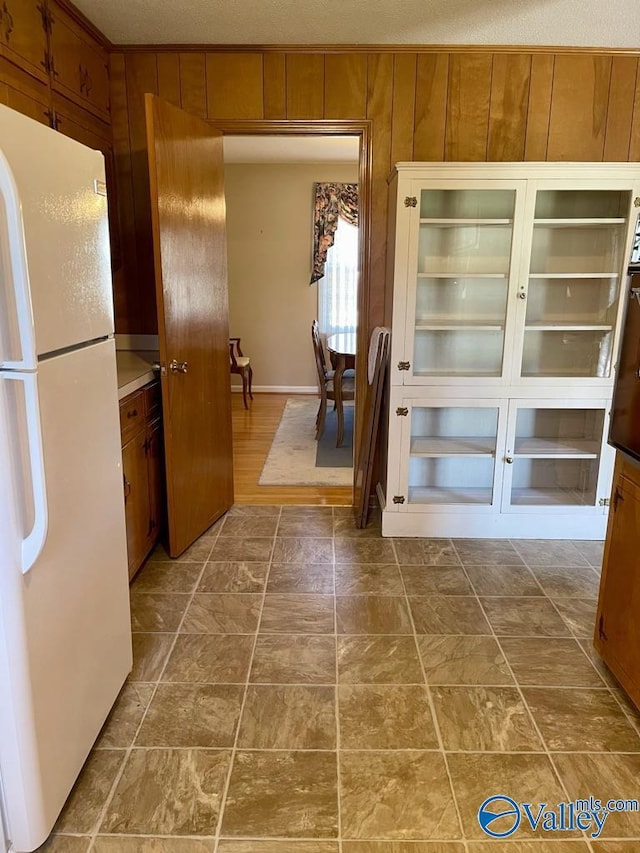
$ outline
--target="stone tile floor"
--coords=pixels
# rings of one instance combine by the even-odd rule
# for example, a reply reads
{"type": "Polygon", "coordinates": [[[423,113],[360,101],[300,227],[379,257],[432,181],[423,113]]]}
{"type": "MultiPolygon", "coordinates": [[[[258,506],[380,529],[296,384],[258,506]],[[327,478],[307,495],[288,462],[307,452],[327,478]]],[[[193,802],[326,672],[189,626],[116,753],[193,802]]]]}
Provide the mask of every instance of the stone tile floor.
{"type": "Polygon", "coordinates": [[[135,667],[46,846],[49,853],[458,853],[639,853],[640,814],[611,815],[597,843],[576,832],[544,838],[521,827],[512,842],[487,841],[476,819],[479,804],[491,794],[506,793],[518,801],[557,803],[583,796],[637,798],[640,788],[640,721],[591,647],[602,542],[383,539],[375,522],[364,532],[354,529],[349,508],[237,506],[176,562],[158,548],[131,588],[135,667]]]}

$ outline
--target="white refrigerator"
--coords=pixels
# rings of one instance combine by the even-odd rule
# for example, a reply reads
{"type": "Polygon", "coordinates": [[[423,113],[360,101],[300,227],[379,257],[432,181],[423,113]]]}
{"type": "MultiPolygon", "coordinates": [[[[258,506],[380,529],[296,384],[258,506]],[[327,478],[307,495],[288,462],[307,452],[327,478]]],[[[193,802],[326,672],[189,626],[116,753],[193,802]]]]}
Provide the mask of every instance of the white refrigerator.
{"type": "Polygon", "coordinates": [[[7,108],[0,105],[0,776],[5,847],[13,851],[31,851],[46,839],[132,665],[126,546],[106,194],[103,156],[7,108]]]}

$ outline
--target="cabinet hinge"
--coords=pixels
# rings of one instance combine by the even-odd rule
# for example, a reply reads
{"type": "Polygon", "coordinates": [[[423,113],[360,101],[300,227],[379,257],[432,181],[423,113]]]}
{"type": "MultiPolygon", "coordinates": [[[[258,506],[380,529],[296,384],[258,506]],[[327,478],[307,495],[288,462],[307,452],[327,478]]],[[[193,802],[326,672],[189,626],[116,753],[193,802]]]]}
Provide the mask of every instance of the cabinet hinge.
{"type": "Polygon", "coordinates": [[[14,29],[14,20],[5,0],[0,11],[0,20],[5,19],[4,28],[4,35],[7,42],[9,42],[14,29]]]}
{"type": "Polygon", "coordinates": [[[624,496],[617,486],[613,495],[611,505],[615,513],[617,511],[618,503],[624,500],[624,496]]]}
{"type": "Polygon", "coordinates": [[[640,207],[640,197],[635,197],[634,200],[634,206],[636,207],[640,207]]]}
{"type": "Polygon", "coordinates": [[[405,197],[404,202],[405,207],[410,207],[415,208],[417,205],[417,197],[405,197]]]}
{"type": "Polygon", "coordinates": [[[600,638],[606,641],[609,640],[604,630],[604,619],[603,615],[600,615],[598,623],[598,634],[600,638]]]}
{"type": "Polygon", "coordinates": [[[51,74],[51,57],[48,51],[45,50],[43,59],[40,63],[47,73],[47,74],[51,74]]]}
{"type": "Polygon", "coordinates": [[[393,503],[396,504],[404,504],[405,500],[405,497],[400,495],[394,495],[393,498],[393,503]]]}
{"type": "Polygon", "coordinates": [[[396,410],[396,415],[399,416],[407,416],[408,414],[408,408],[406,407],[398,407],[396,410]]]}
{"type": "Polygon", "coordinates": [[[51,13],[47,8],[44,3],[41,4],[36,7],[40,13],[42,21],[42,27],[46,33],[51,34],[52,30],[52,26],[53,20],[51,13]]]}
{"type": "Polygon", "coordinates": [[[610,502],[611,503],[609,498],[600,498],[598,504],[599,502],[599,506],[606,507],[610,506],[610,502]]]}
{"type": "Polygon", "coordinates": [[[401,371],[408,371],[410,368],[410,362],[408,361],[400,361],[398,364],[398,370],[401,371]]]}

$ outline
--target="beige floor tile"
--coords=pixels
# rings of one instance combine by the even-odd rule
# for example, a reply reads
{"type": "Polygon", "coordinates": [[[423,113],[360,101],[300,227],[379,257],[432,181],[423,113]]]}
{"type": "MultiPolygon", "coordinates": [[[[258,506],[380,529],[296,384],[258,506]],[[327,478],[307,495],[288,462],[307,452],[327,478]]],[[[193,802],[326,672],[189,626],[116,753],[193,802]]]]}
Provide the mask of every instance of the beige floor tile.
{"type": "Polygon", "coordinates": [[[87,853],[91,842],[91,837],[84,837],[65,835],[51,835],[44,844],[38,847],[35,853],[87,853]]]}
{"type": "Polygon", "coordinates": [[[611,694],[607,689],[593,690],[582,688],[537,688],[527,687],[522,689],[524,697],[550,751],[613,752],[640,752],[640,738],[611,694]]]}
{"type": "Polygon", "coordinates": [[[272,594],[266,594],[260,624],[260,633],[275,633],[326,634],[335,632],[334,611],[334,599],[332,595],[272,594]]]}
{"type": "Polygon", "coordinates": [[[238,747],[256,749],[284,749],[293,750],[316,749],[336,749],[336,722],[335,689],[331,687],[296,685],[249,685],[238,738],[238,747]]]}
{"type": "Polygon", "coordinates": [[[381,595],[404,595],[404,589],[399,570],[395,564],[370,564],[366,565],[350,563],[337,563],[335,567],[335,576],[336,594],[341,595],[376,594],[381,595]]]}
{"type": "Polygon", "coordinates": [[[603,686],[603,682],[594,667],[586,657],[577,641],[571,638],[527,637],[523,638],[505,637],[500,640],[502,648],[519,684],[566,687],[570,686],[599,688],[603,686]]]}
{"type": "Polygon", "coordinates": [[[255,593],[264,591],[269,564],[262,562],[241,562],[211,562],[206,565],[201,581],[198,587],[198,592],[255,593]]]}
{"type": "Polygon", "coordinates": [[[460,561],[451,540],[447,539],[393,539],[398,562],[401,565],[459,565],[460,561]]]}
{"type": "Polygon", "coordinates": [[[338,843],[330,841],[295,841],[291,840],[265,841],[251,841],[223,839],[219,842],[218,853],[338,853],[338,843]]]}
{"type": "Polygon", "coordinates": [[[341,537],[370,538],[378,538],[381,534],[380,528],[381,524],[380,516],[371,514],[367,527],[361,528],[356,528],[352,510],[351,516],[340,516],[334,518],[334,536],[341,537]]]}
{"type": "Polygon", "coordinates": [[[270,517],[276,516],[276,518],[280,516],[281,507],[276,505],[258,505],[236,504],[228,511],[227,516],[270,517]]]}
{"type": "Polygon", "coordinates": [[[153,682],[159,679],[175,638],[175,634],[161,633],[134,633],[132,637],[133,655],[133,668],[128,680],[143,682],[153,682]]]}
{"type": "Polygon", "coordinates": [[[191,838],[187,839],[171,838],[147,838],[119,836],[115,837],[107,836],[98,836],[92,849],[94,853],[212,853],[215,849],[215,840],[211,840],[191,838]]]}
{"type": "Polygon", "coordinates": [[[149,561],[143,567],[136,576],[131,589],[134,593],[145,592],[157,592],[190,593],[194,590],[203,568],[205,562],[185,562],[165,561],[161,562],[149,561]]]}
{"type": "Polygon", "coordinates": [[[343,843],[342,848],[343,853],[465,853],[465,849],[462,843],[456,842],[439,842],[383,841],[348,841],[343,843]]]}
{"type": "Polygon", "coordinates": [[[251,635],[195,635],[183,634],[178,636],[175,646],[163,675],[163,681],[176,682],[234,683],[244,683],[249,666],[254,639],[251,635]]]}
{"type": "Polygon", "coordinates": [[[286,537],[290,538],[305,537],[331,537],[333,534],[333,519],[331,516],[309,517],[294,517],[288,516],[280,519],[277,532],[277,537],[286,537]]]}
{"type": "Polygon", "coordinates": [[[422,634],[487,635],[491,633],[490,627],[475,596],[432,596],[410,597],[410,605],[416,632],[422,634]]]}
{"type": "Polygon", "coordinates": [[[329,564],[285,563],[272,563],[269,573],[267,589],[268,593],[333,594],[334,590],[334,577],[333,566],[329,564]]]}
{"type": "Polygon", "coordinates": [[[208,559],[213,544],[218,535],[213,537],[205,534],[198,539],[177,558],[171,558],[162,544],[158,544],[151,555],[151,560],[156,560],[180,562],[203,562],[208,559]]]}
{"type": "Polygon", "coordinates": [[[236,729],[240,714],[244,688],[239,685],[183,684],[159,684],[136,739],[136,746],[157,747],[194,747],[215,748],[233,746],[236,729]]]}
{"type": "Polygon", "coordinates": [[[445,750],[482,751],[504,752],[543,751],[543,746],[518,690],[514,687],[484,686],[458,686],[452,687],[436,686],[431,689],[437,720],[445,750]]]}
{"type": "Polygon", "coordinates": [[[285,684],[289,683],[334,684],[336,677],[336,654],[335,637],[295,635],[258,635],[249,681],[256,683],[285,684]]]}
{"type": "Polygon", "coordinates": [[[407,595],[468,595],[473,593],[470,583],[462,567],[456,566],[400,566],[401,571],[407,595]]]}
{"type": "Polygon", "coordinates": [[[336,562],[350,562],[364,564],[372,563],[377,564],[396,563],[392,542],[388,539],[375,538],[337,537],[334,541],[335,545],[335,556],[336,562]]]}
{"type": "Polygon", "coordinates": [[[597,598],[599,585],[599,579],[591,566],[565,567],[544,567],[533,567],[532,571],[546,594],[553,598],[597,598]]]}
{"type": "Polygon", "coordinates": [[[567,626],[574,635],[579,638],[592,639],[594,634],[596,618],[597,603],[595,599],[567,599],[553,597],[553,601],[567,626]]]}
{"type": "Polygon", "coordinates": [[[106,833],[165,835],[213,835],[216,829],[221,805],[222,794],[230,762],[230,751],[195,749],[134,749],[130,754],[104,818],[100,832],[106,833]]]}
{"type": "Polygon", "coordinates": [[[178,628],[183,615],[189,601],[189,594],[157,593],[141,593],[133,589],[130,594],[132,631],[137,632],[175,632],[178,628]]]}
{"type": "Polygon", "coordinates": [[[566,636],[570,635],[568,628],[550,601],[545,598],[519,597],[482,597],[481,601],[490,623],[496,634],[500,636],[566,636]]]}
{"type": "MultiPolygon", "coordinates": [[[[638,781],[640,777],[640,755],[600,754],[556,754],[552,756],[561,779],[566,788],[571,799],[588,798],[592,796],[605,802],[612,798],[619,799],[639,799],[638,790],[638,781]]],[[[602,832],[602,838],[640,838],[640,812],[617,812],[609,815],[602,832]]],[[[640,850],[638,845],[633,852],[640,850]]]]}
{"type": "Polygon", "coordinates": [[[227,836],[335,838],[338,832],[337,775],[336,754],[321,752],[250,752],[238,751],[235,755],[222,822],[221,834],[227,836]]]}
{"type": "Polygon", "coordinates": [[[54,833],[89,833],[94,830],[126,754],[125,750],[101,750],[91,752],[54,827],[54,833]]]}
{"type": "Polygon", "coordinates": [[[390,596],[362,595],[364,596],[337,596],[336,601],[336,611],[337,631],[341,634],[412,634],[412,627],[408,609],[404,597],[390,596]]]}
{"type": "Polygon", "coordinates": [[[509,540],[499,539],[455,539],[454,543],[455,549],[460,559],[465,566],[477,565],[482,566],[513,566],[522,565],[523,561],[509,540]]]}
{"type": "MultiPolygon", "coordinates": [[[[451,753],[446,756],[465,834],[468,839],[487,839],[478,822],[477,816],[480,805],[491,795],[503,793],[518,802],[547,803],[556,804],[565,801],[566,797],[555,775],[549,758],[542,754],[451,753]]],[[[526,821],[522,821],[518,830],[518,843],[534,834],[526,821]]]]}
{"type": "Polygon", "coordinates": [[[589,853],[589,849],[586,843],[578,840],[574,841],[552,840],[545,839],[533,841],[508,841],[502,842],[495,840],[483,842],[471,842],[468,846],[468,853],[589,853]]]}
{"type": "Polygon", "coordinates": [[[611,672],[594,647],[593,638],[578,638],[577,641],[580,645],[606,684],[613,688],[617,687],[618,683],[612,672],[611,672]]]}
{"type": "Polygon", "coordinates": [[[602,564],[604,549],[604,542],[597,540],[592,541],[584,540],[573,540],[573,544],[582,556],[586,558],[591,565],[599,570],[602,564]]]}
{"type": "Polygon", "coordinates": [[[122,689],[104,725],[96,743],[96,747],[110,748],[127,747],[131,745],[137,730],[151,698],[155,685],[146,683],[127,682],[122,689]]]}
{"type": "Polygon", "coordinates": [[[543,593],[532,572],[525,566],[500,566],[466,565],[465,568],[476,593],[480,596],[542,596],[543,593]]]}
{"type": "Polygon", "coordinates": [[[640,848],[640,833],[638,838],[632,841],[593,841],[592,844],[593,853],[637,853],[640,848]]]}
{"type": "Polygon", "coordinates": [[[420,652],[428,683],[433,685],[460,684],[509,685],[514,683],[505,659],[496,640],[487,636],[471,636],[426,635],[418,637],[418,647],[420,652]]]}
{"type": "Polygon", "coordinates": [[[381,684],[390,683],[421,684],[424,680],[416,647],[413,637],[397,636],[393,637],[379,636],[338,636],[338,660],[339,682],[344,683],[381,684]]]}
{"type": "Polygon", "coordinates": [[[325,563],[333,563],[333,538],[300,537],[294,538],[276,538],[272,558],[274,562],[312,564],[325,563]]]}
{"type": "Polygon", "coordinates": [[[341,816],[343,837],[349,839],[450,839],[460,838],[460,829],[443,758],[439,752],[400,751],[396,752],[352,752],[344,750],[340,755],[341,816]]]}
{"type": "Polygon", "coordinates": [[[587,565],[587,561],[580,553],[573,543],[567,540],[514,540],[514,545],[517,551],[522,557],[528,566],[582,566],[587,565]]]}
{"type": "Polygon", "coordinates": [[[189,607],[181,628],[181,633],[235,633],[239,634],[252,633],[257,630],[262,604],[262,594],[197,593],[189,607]]]}
{"type": "Polygon", "coordinates": [[[308,518],[333,518],[335,511],[343,509],[353,513],[352,507],[337,507],[309,505],[282,505],[281,519],[298,517],[308,518]]]}
{"type": "Polygon", "coordinates": [[[274,539],[270,537],[226,537],[221,535],[216,540],[210,555],[210,561],[236,561],[259,562],[270,561],[274,539]]]}
{"type": "Polygon", "coordinates": [[[254,517],[232,516],[228,515],[225,519],[220,531],[220,535],[226,537],[271,537],[275,535],[278,524],[278,520],[277,516],[269,517],[254,517]]]}
{"type": "Polygon", "coordinates": [[[617,685],[612,688],[612,693],[617,700],[625,715],[638,734],[640,735],[640,713],[637,708],[632,702],[629,697],[623,689],[617,685]]]}
{"type": "Polygon", "coordinates": [[[340,731],[340,745],[342,749],[388,750],[393,749],[438,749],[438,742],[429,705],[426,688],[420,686],[398,685],[340,685],[338,692],[340,731]]]}

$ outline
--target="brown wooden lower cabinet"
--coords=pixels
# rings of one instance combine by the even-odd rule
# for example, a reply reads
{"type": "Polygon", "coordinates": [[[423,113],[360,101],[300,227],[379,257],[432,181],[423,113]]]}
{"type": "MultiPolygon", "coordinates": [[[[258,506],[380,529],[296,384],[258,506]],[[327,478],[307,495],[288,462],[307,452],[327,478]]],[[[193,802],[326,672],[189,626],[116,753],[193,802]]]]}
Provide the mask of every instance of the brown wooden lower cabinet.
{"type": "Polygon", "coordinates": [[[122,440],[123,478],[128,553],[129,577],[133,577],[155,545],[163,528],[164,508],[164,488],[162,438],[162,428],[159,404],[159,383],[155,382],[123,399],[120,404],[120,416],[122,440]]]}
{"type": "Polygon", "coordinates": [[[640,708],[640,464],[618,452],[614,477],[600,588],[594,643],[602,658],[636,706],[640,708]]]}

